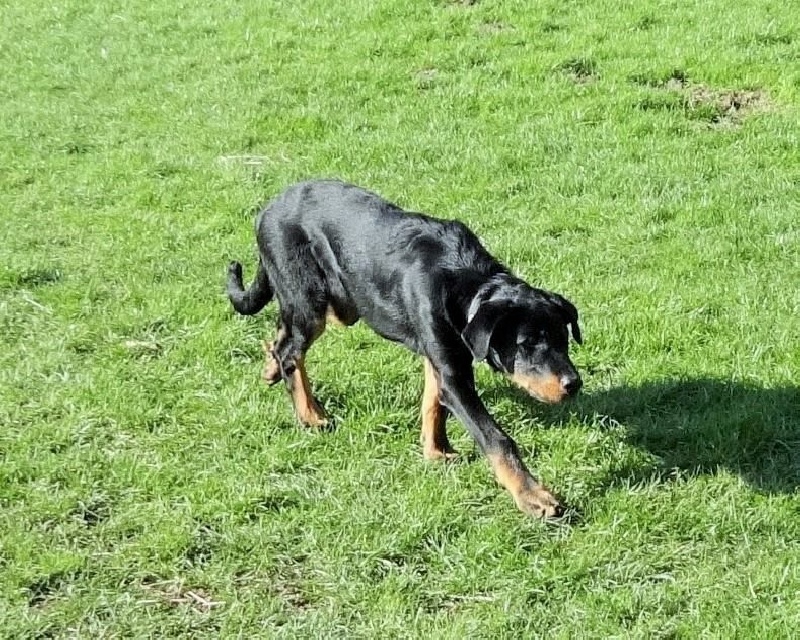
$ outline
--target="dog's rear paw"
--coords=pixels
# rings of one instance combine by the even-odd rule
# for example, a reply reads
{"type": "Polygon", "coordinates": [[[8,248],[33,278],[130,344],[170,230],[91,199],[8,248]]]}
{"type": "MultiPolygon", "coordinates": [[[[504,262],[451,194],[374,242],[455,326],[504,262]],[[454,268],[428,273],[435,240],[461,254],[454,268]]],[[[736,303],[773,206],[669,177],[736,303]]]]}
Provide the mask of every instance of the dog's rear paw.
{"type": "Polygon", "coordinates": [[[278,383],[281,379],[281,375],[280,368],[276,360],[270,359],[265,365],[262,374],[262,378],[267,385],[272,386],[278,383]]]}
{"type": "Polygon", "coordinates": [[[280,381],[282,377],[279,364],[273,354],[274,342],[263,341],[262,346],[265,356],[265,363],[261,378],[270,386],[275,384],[280,381]]]}

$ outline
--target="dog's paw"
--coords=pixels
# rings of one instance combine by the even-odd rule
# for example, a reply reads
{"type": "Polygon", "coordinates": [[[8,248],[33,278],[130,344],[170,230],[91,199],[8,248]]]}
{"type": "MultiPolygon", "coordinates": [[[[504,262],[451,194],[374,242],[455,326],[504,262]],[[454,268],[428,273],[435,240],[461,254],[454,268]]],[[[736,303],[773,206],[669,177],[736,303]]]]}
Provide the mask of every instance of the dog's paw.
{"type": "Polygon", "coordinates": [[[451,462],[459,459],[459,453],[455,450],[448,446],[444,448],[437,448],[433,446],[429,446],[423,445],[423,456],[426,461],[440,461],[451,462]]]}
{"type": "Polygon", "coordinates": [[[304,426],[321,430],[325,430],[331,426],[327,414],[321,406],[313,396],[309,396],[305,403],[297,403],[295,407],[297,413],[297,417],[304,426]]]}
{"type": "Polygon", "coordinates": [[[310,428],[321,430],[328,430],[331,424],[327,417],[323,414],[314,414],[312,415],[305,415],[300,418],[303,425],[310,428]]]}
{"type": "Polygon", "coordinates": [[[274,343],[272,342],[263,341],[262,346],[265,356],[265,364],[262,374],[262,378],[267,385],[271,386],[280,381],[282,377],[279,364],[273,354],[274,343]]]}
{"type": "Polygon", "coordinates": [[[278,383],[282,378],[279,365],[274,359],[270,359],[265,365],[262,374],[262,378],[268,386],[272,386],[278,383]]]}
{"type": "Polygon", "coordinates": [[[544,487],[540,485],[536,485],[524,489],[515,496],[515,500],[517,505],[520,510],[528,515],[539,518],[556,518],[561,517],[564,513],[564,507],[554,495],[544,487]]]}

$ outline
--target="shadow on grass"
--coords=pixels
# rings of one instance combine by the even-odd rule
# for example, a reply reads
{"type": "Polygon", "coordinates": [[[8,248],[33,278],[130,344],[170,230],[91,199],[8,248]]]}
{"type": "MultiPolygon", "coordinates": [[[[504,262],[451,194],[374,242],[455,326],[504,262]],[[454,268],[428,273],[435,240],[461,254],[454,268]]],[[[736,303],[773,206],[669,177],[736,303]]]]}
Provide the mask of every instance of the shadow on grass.
{"type": "MultiPolygon", "coordinates": [[[[678,469],[694,473],[713,473],[722,467],[736,473],[756,489],[768,493],[793,493],[800,485],[800,389],[793,387],[763,388],[749,384],[702,378],[682,380],[668,380],[615,388],[582,396],[570,404],[558,407],[544,407],[540,414],[545,423],[563,423],[570,413],[589,425],[599,422],[619,423],[625,429],[627,442],[656,456],[665,472],[678,469]]],[[[609,486],[653,475],[652,467],[626,470],[609,479],[609,486]]]]}

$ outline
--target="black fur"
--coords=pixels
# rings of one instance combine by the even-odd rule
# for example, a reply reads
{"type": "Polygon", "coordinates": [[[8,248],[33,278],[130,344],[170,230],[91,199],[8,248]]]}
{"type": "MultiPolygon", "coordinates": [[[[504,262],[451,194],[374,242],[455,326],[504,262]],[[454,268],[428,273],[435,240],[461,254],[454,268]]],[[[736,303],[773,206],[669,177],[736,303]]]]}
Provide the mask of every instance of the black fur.
{"type": "Polygon", "coordinates": [[[256,278],[248,289],[243,289],[241,264],[234,262],[229,267],[227,291],[235,310],[246,315],[258,312],[275,296],[280,307],[281,330],[273,352],[282,372],[290,372],[321,331],[327,311],[332,310],[345,325],[361,319],[384,338],[398,342],[430,360],[441,381],[441,403],[463,422],[484,452],[514,458],[521,468],[514,443],[487,412],[475,389],[472,362],[485,360],[492,368],[518,379],[549,380],[551,394],[544,399],[552,402],[577,392],[582,382],[568,355],[568,326],[577,342],[581,341],[577,309],[562,296],[529,286],[492,257],[464,224],[408,212],[366,190],[336,181],[314,181],[291,186],[259,213],[255,224],[260,257],[256,278]]]}

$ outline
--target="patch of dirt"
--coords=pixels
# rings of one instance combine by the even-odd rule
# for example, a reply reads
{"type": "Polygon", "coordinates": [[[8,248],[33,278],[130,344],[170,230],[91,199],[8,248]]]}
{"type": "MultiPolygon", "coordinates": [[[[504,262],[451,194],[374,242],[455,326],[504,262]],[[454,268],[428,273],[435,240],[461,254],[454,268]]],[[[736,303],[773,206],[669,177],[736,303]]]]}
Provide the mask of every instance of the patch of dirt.
{"type": "Polygon", "coordinates": [[[206,613],[215,608],[223,606],[224,602],[216,600],[207,590],[197,587],[187,587],[182,580],[177,579],[164,581],[148,579],[142,582],[141,587],[149,597],[139,602],[142,605],[163,604],[174,607],[187,606],[201,613],[206,613]]]}
{"type": "Polygon", "coordinates": [[[289,581],[280,580],[272,584],[270,591],[272,595],[279,599],[291,608],[297,610],[305,610],[311,607],[312,603],[304,594],[299,586],[289,581]]]}
{"type": "Polygon", "coordinates": [[[261,574],[249,572],[241,574],[236,577],[237,583],[247,584],[250,589],[255,585],[264,587],[267,592],[282,603],[286,610],[292,610],[298,612],[306,611],[314,606],[314,602],[303,588],[305,570],[303,566],[308,557],[301,555],[282,557],[268,576],[261,574]]]}
{"type": "Polygon", "coordinates": [[[685,104],[690,113],[695,114],[697,119],[707,120],[714,124],[738,123],[745,116],[754,111],[768,107],[769,101],[765,93],[758,90],[718,90],[702,85],[688,87],[685,98],[685,104]]]}
{"type": "Polygon", "coordinates": [[[288,607],[294,610],[303,611],[310,608],[314,604],[303,587],[306,571],[305,563],[308,558],[304,555],[294,555],[282,558],[272,573],[268,588],[269,592],[275,597],[279,599],[288,607]]]}
{"type": "Polygon", "coordinates": [[[660,90],[658,92],[645,97],[637,103],[637,109],[648,110],[682,111],[687,118],[717,126],[739,125],[745,117],[754,112],[769,108],[772,103],[765,92],[758,90],[740,90],[718,89],[702,84],[691,83],[686,72],[680,69],[675,69],[667,74],[636,74],[629,79],[633,83],[660,90]]]}

